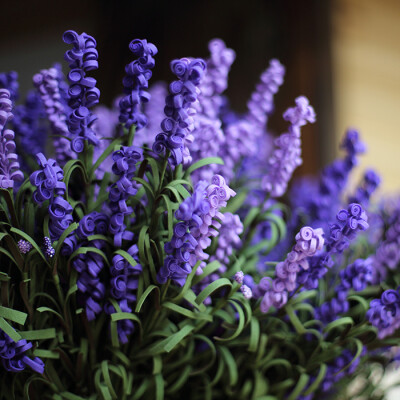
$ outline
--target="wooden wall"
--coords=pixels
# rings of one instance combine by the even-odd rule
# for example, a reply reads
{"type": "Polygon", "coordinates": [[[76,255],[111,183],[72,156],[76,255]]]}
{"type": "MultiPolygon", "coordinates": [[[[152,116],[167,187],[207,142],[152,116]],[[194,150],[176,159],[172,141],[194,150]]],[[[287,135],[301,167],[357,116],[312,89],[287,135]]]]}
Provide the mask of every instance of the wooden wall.
{"type": "Polygon", "coordinates": [[[362,166],[374,166],[383,178],[383,189],[387,191],[400,190],[400,0],[334,0],[332,10],[332,24],[334,99],[337,144],[346,127],[352,126],[359,129],[368,146],[368,153],[363,157],[362,166]]]}

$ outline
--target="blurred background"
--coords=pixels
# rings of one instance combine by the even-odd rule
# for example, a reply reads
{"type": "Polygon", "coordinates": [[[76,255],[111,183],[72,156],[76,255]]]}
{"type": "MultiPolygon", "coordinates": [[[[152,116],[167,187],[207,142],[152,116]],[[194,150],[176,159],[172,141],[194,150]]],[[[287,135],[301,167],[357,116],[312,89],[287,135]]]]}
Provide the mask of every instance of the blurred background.
{"type": "Polygon", "coordinates": [[[58,2],[43,0],[35,1],[3,2],[0,30],[0,71],[16,70],[19,74],[22,94],[32,86],[32,76],[43,68],[48,68],[55,61],[63,61],[63,55],[68,47],[62,41],[62,33],[68,29],[87,32],[97,39],[100,69],[94,73],[101,91],[101,102],[109,106],[121,90],[125,64],[132,60],[128,45],[132,38],[146,38],[158,46],[159,51],[152,81],[172,79],[168,62],[174,58],[187,56],[208,57],[207,43],[211,38],[220,37],[236,51],[237,57],[230,74],[230,83],[227,93],[235,110],[244,111],[249,97],[261,73],[271,58],[278,58],[287,68],[285,83],[276,97],[276,110],[269,127],[278,134],[286,128],[281,113],[294,103],[294,98],[301,94],[309,98],[317,113],[317,123],[306,127],[303,132],[303,165],[296,174],[314,174],[338,155],[340,139],[348,127],[358,128],[368,146],[368,153],[363,157],[362,166],[373,166],[383,177],[383,188],[387,191],[394,191],[399,188],[400,164],[400,139],[397,131],[400,121],[400,0],[305,0],[301,1],[269,0],[220,0],[164,1],[160,0],[124,1],[99,0],[58,2]]]}

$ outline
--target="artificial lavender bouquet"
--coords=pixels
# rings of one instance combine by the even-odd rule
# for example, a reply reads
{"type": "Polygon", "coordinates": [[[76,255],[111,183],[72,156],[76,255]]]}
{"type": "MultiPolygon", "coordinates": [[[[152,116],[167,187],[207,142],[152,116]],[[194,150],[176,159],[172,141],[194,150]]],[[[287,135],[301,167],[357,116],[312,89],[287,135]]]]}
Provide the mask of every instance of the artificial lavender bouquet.
{"type": "Polygon", "coordinates": [[[16,72],[0,73],[0,319],[1,399],[244,399],[384,399],[379,380],[385,370],[396,362],[400,323],[399,265],[400,203],[395,199],[370,199],[381,180],[373,170],[367,170],[357,189],[349,190],[347,181],[365,147],[357,131],[349,130],[340,144],[345,155],[326,167],[317,178],[300,178],[288,185],[294,169],[301,164],[301,128],[315,121],[315,111],[302,95],[282,114],[288,129],[278,137],[268,130],[268,119],[274,110],[273,99],[284,79],[285,68],[276,60],[271,60],[249,100],[247,113],[240,115],[231,110],[224,93],[235,54],[219,38],[209,42],[209,59],[183,58],[171,61],[171,83],[150,83],[157,56],[156,45],[136,38],[129,45],[133,60],[126,67],[120,95],[111,109],[99,105],[100,91],[91,73],[99,67],[95,38],[69,30],[62,35],[67,48],[64,58],[69,68],[66,78],[59,63],[33,76],[33,89],[20,101],[16,72]]]}

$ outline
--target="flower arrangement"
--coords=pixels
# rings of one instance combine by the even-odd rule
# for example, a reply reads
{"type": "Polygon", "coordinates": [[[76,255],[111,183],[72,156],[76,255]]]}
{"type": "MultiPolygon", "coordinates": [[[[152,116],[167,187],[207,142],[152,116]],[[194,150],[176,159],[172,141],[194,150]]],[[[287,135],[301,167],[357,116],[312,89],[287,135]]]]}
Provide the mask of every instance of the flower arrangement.
{"type": "Polygon", "coordinates": [[[18,106],[18,75],[14,72],[0,74],[0,319],[1,399],[50,399],[59,400],[106,399],[275,399],[382,398],[375,371],[384,371],[395,362],[400,315],[399,273],[400,203],[396,200],[370,201],[381,179],[370,169],[352,194],[346,190],[348,178],[365,149],[357,130],[348,130],[341,145],[346,155],[326,167],[318,178],[300,178],[287,187],[295,168],[301,164],[301,128],[317,119],[313,108],[303,95],[282,115],[288,124],[287,131],[274,139],[266,124],[274,108],[273,98],[283,81],[285,70],[278,60],[272,60],[248,102],[248,111],[243,116],[231,111],[224,93],[235,54],[219,38],[209,42],[209,59],[184,58],[171,61],[173,79],[169,85],[149,83],[156,64],[157,46],[137,38],[128,45],[134,59],[126,67],[120,97],[111,110],[99,105],[100,91],[91,72],[99,67],[95,38],[68,30],[63,37],[69,69],[66,79],[58,63],[33,77],[34,88],[18,106]],[[349,393],[349,384],[356,378],[362,382],[349,393]]]}

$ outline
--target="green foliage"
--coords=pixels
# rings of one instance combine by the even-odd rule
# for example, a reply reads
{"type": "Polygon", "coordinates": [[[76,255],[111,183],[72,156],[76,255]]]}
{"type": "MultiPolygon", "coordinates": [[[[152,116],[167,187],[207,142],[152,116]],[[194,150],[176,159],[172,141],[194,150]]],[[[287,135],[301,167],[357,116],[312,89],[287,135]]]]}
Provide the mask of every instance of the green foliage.
{"type": "MultiPolygon", "coordinates": [[[[95,399],[167,399],[171,398],[272,400],[285,398],[293,400],[318,391],[330,363],[346,348],[351,350],[355,360],[360,356],[364,345],[371,349],[387,346],[390,340],[377,340],[375,328],[366,323],[365,316],[370,300],[382,292],[378,286],[349,296],[351,308],[347,314],[325,326],[314,318],[314,308],[335,294],[329,286],[330,274],[326,279],[327,290],[323,297],[317,290],[297,292],[282,310],[261,314],[258,302],[246,300],[238,290],[240,286],[231,278],[239,269],[256,276],[255,265],[260,253],[267,254],[286,236],[285,220],[274,211],[288,212],[284,204],[276,203],[268,209],[253,208],[247,211],[244,220],[243,246],[231,256],[228,270],[197,294],[192,287],[219,269],[218,261],[209,262],[199,277],[193,270],[182,289],[169,283],[160,286],[155,277],[165,257],[164,244],[171,239],[175,220],[174,214],[182,201],[189,196],[193,188],[190,175],[194,170],[210,163],[222,163],[218,158],[204,159],[185,170],[180,166],[171,171],[166,159],[156,160],[146,153],[135,178],[140,190],[127,201],[135,213],[134,223],[128,217],[125,222],[136,237],[143,272],[139,279],[136,307],[133,313],[122,312],[115,300],[109,299],[117,311],[109,316],[104,313],[89,323],[79,301],[76,272],[70,264],[74,257],[89,251],[99,254],[108,266],[115,254],[121,255],[131,266],[137,263],[126,251],[130,243],[124,243],[122,248],[114,248],[112,236],[91,236],[88,241],[103,239],[107,244],[103,250],[92,247],[79,247],[68,259],[61,255],[62,245],[68,234],[76,229],[82,216],[92,211],[99,211],[107,199],[106,188],[113,178],[107,173],[101,183],[96,180],[94,171],[124,139],[114,140],[93,166],[84,154],[82,159],[69,161],[64,168],[64,180],[75,220],[55,244],[55,257],[47,259],[41,247],[40,238],[48,234],[47,206],[39,207],[32,200],[33,188],[28,179],[22,184],[14,200],[11,191],[2,190],[0,205],[0,283],[1,287],[0,328],[16,341],[23,338],[35,344],[31,354],[45,360],[45,373],[42,377],[27,370],[17,374],[2,371],[0,382],[0,399],[12,398],[68,400],[95,399]],[[118,341],[117,322],[130,319],[137,327],[128,344],[122,344],[118,341]],[[270,237],[254,244],[252,239],[259,224],[266,221],[270,224],[270,237]],[[18,251],[17,241],[22,238],[32,244],[32,250],[24,256],[18,251]],[[94,197],[95,184],[100,188],[98,196],[94,197]]],[[[365,355],[358,373],[365,375],[365,384],[362,390],[364,398],[378,399],[376,387],[368,378],[372,370],[365,355]]],[[[228,204],[225,211],[236,212],[244,203],[248,192],[243,188],[228,204]]],[[[385,369],[389,360],[383,356],[371,358],[385,369]]],[[[336,388],[343,391],[350,377],[346,377],[336,388]]]]}

